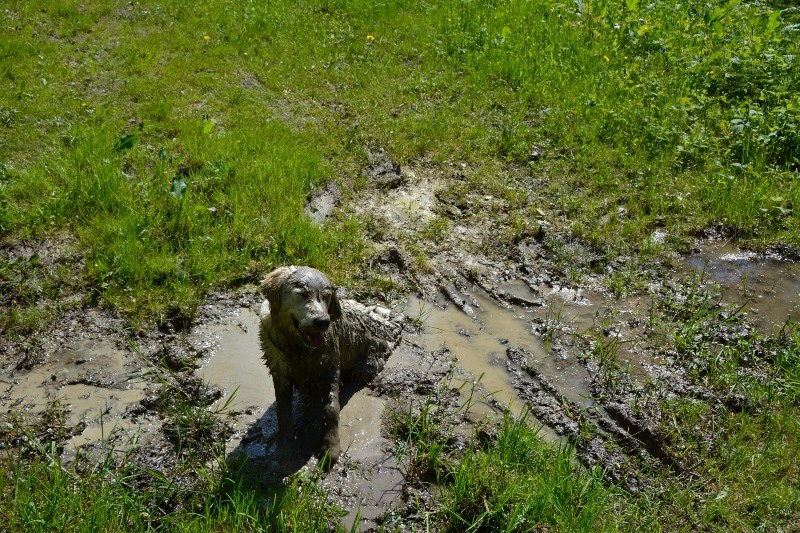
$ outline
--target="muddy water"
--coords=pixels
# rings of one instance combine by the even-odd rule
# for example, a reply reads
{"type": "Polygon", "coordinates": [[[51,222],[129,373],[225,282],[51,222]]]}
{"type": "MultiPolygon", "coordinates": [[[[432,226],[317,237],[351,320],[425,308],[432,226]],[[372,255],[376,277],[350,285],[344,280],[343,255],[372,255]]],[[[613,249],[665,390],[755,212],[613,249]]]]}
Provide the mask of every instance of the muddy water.
{"type": "MultiPolygon", "coordinates": [[[[441,378],[446,373],[429,365],[447,366],[450,355],[457,360],[459,369],[453,380],[480,380],[480,401],[486,393],[518,414],[527,402],[518,395],[520,374],[534,383],[536,379],[520,371],[526,366],[533,368],[555,388],[553,410],[558,410],[561,396],[580,407],[592,405],[589,370],[576,359],[578,349],[549,349],[541,336],[543,322],[554,321],[576,333],[598,328],[606,312],[617,322],[633,323],[648,313],[646,298],[610,302],[597,290],[570,290],[546,285],[530,287],[521,278],[495,282],[485,290],[507,294],[516,305],[501,305],[480,288],[471,286],[458,292],[472,306],[469,315],[443,295],[429,303],[412,297],[402,312],[423,323],[422,333],[408,338],[389,360],[383,374],[441,378]],[[511,361],[506,353],[510,348],[523,356],[511,361]]],[[[147,365],[132,350],[120,347],[106,331],[99,331],[91,337],[73,341],[53,340],[44,363],[29,370],[13,370],[13,360],[0,370],[0,413],[10,414],[26,411],[40,415],[55,401],[66,410],[65,427],[78,429],[65,448],[70,455],[77,447],[106,438],[114,428],[129,435],[155,431],[141,425],[158,423],[141,416],[137,422],[125,415],[128,407],[143,401],[148,383],[156,380],[146,374],[147,365]]],[[[195,375],[226,392],[215,406],[220,407],[234,394],[227,411],[236,433],[227,443],[228,452],[242,451],[265,471],[275,470],[274,445],[276,426],[272,380],[262,360],[258,339],[258,316],[247,300],[210,304],[214,311],[188,334],[186,341],[205,355],[195,375]]],[[[381,434],[382,418],[394,389],[384,387],[379,395],[367,388],[355,391],[343,405],[340,427],[342,446],[346,451],[339,466],[325,479],[341,506],[350,511],[344,522],[349,526],[358,514],[367,521],[379,519],[400,498],[404,475],[390,451],[391,443],[381,434]]],[[[747,316],[766,333],[787,319],[800,320],[800,264],[748,254],[726,245],[710,243],[688,259],[683,273],[698,271],[721,286],[724,298],[731,303],[746,303],[747,316]]],[[[393,211],[426,220],[432,211],[427,204],[393,191],[393,211]]],[[[633,343],[624,346],[634,374],[639,371],[645,380],[646,355],[633,343]]],[[[639,331],[631,325],[629,333],[633,339],[639,331]]],[[[556,437],[547,430],[543,435],[556,437]]]]}
{"type": "MultiPolygon", "coordinates": [[[[277,427],[274,409],[275,395],[271,377],[262,359],[258,338],[258,315],[252,310],[243,306],[218,323],[196,328],[192,334],[194,343],[210,345],[209,355],[197,373],[207,384],[223,388],[226,395],[216,403],[218,407],[228,402],[228,411],[231,415],[235,433],[227,443],[227,451],[232,457],[242,453],[250,459],[255,477],[265,483],[275,483],[299,466],[275,463],[275,436],[277,427]]],[[[334,471],[323,481],[331,487],[332,496],[341,507],[350,510],[343,520],[348,529],[358,517],[366,521],[374,520],[383,515],[399,495],[403,475],[393,456],[389,453],[390,443],[381,433],[385,400],[375,396],[367,389],[359,389],[345,399],[340,416],[340,438],[344,454],[340,463],[346,465],[341,475],[334,471]]]]}
{"type": "MultiPolygon", "coordinates": [[[[515,393],[507,367],[511,364],[505,352],[509,348],[522,350],[527,356],[526,364],[539,370],[570,400],[580,405],[586,404],[589,396],[587,371],[574,358],[558,357],[548,352],[542,340],[533,333],[531,325],[532,311],[510,306],[502,307],[479,289],[469,293],[475,304],[473,318],[442,299],[431,304],[412,297],[403,310],[407,316],[419,318],[423,323],[422,333],[412,340],[429,353],[446,348],[471,378],[480,382],[481,389],[519,415],[525,404],[515,393]]],[[[275,430],[274,414],[267,411],[274,406],[275,397],[272,380],[261,358],[257,334],[258,316],[249,308],[241,308],[232,315],[216,324],[197,327],[193,335],[213,339],[213,346],[197,375],[210,385],[221,387],[226,393],[217,406],[224,404],[234,394],[228,409],[237,415],[234,423],[235,435],[228,443],[229,452],[239,446],[242,437],[254,424],[260,427],[263,438],[246,447],[246,453],[254,457],[264,457],[272,443],[275,430]]],[[[376,449],[386,442],[380,434],[380,419],[384,400],[371,395],[367,389],[361,389],[348,399],[342,410],[340,427],[342,444],[352,458],[357,460],[374,456],[376,449]]],[[[419,364],[413,351],[398,349],[388,363],[385,372],[392,372],[404,367],[413,367],[419,364]]]]}
{"type": "Polygon", "coordinates": [[[126,407],[142,401],[146,384],[143,362],[129,350],[121,350],[109,341],[95,339],[66,343],[48,356],[46,363],[29,370],[8,370],[0,374],[0,384],[2,391],[0,398],[0,409],[5,414],[23,413],[40,417],[49,409],[63,410],[65,415],[64,424],[66,428],[84,428],[74,435],[65,446],[68,455],[79,446],[108,438],[112,431],[122,431],[132,435],[139,427],[125,416],[126,407]]]}
{"type": "MultiPolygon", "coordinates": [[[[263,457],[267,451],[263,445],[272,440],[276,429],[274,416],[269,416],[268,410],[274,406],[275,394],[271,376],[262,360],[258,337],[258,315],[249,308],[242,308],[220,323],[198,328],[192,335],[211,337],[217,346],[211,348],[211,355],[197,372],[198,376],[210,385],[221,387],[227,393],[217,403],[217,407],[228,402],[228,409],[233,413],[243,415],[234,417],[235,436],[227,444],[229,453],[240,445],[242,435],[254,425],[259,426],[263,438],[254,440],[253,446],[245,446],[245,453],[254,457],[263,457]],[[234,398],[229,401],[231,393],[234,398]]],[[[359,460],[372,455],[383,439],[380,434],[380,422],[384,400],[370,395],[361,389],[351,396],[342,408],[340,423],[340,436],[342,445],[352,459],[359,460]]]]}
{"type": "Polygon", "coordinates": [[[743,251],[729,244],[712,242],[703,245],[700,252],[687,258],[686,271],[693,271],[701,273],[709,279],[719,284],[725,301],[738,305],[744,304],[750,320],[765,334],[772,333],[775,328],[779,328],[789,319],[793,321],[800,321],[800,264],[769,257],[762,257],[750,252],[743,251]]]}
{"type": "MultiPolygon", "coordinates": [[[[212,340],[211,354],[196,373],[204,382],[222,388],[225,392],[223,398],[217,402],[218,407],[228,402],[228,409],[233,412],[243,412],[246,416],[235,418],[234,429],[239,435],[262,414],[265,409],[276,400],[272,380],[261,357],[258,336],[258,315],[251,309],[243,307],[217,324],[199,326],[191,333],[195,337],[212,340]]],[[[229,451],[237,444],[233,440],[228,443],[229,451]]]]}
{"type": "MultiPolygon", "coordinates": [[[[576,362],[576,358],[559,356],[548,351],[544,341],[533,332],[532,325],[534,314],[541,314],[541,310],[533,311],[513,306],[501,306],[480,290],[474,290],[469,294],[477,305],[474,309],[474,317],[470,317],[454,305],[448,305],[443,300],[431,305],[415,299],[411,299],[406,314],[419,314],[424,321],[422,338],[428,350],[445,347],[456,357],[460,365],[479,380],[482,385],[491,395],[518,415],[525,405],[515,393],[507,367],[512,364],[505,353],[510,348],[520,350],[526,354],[525,365],[535,368],[551,381],[566,398],[580,405],[589,402],[589,377],[584,367],[576,362]]],[[[531,290],[517,283],[514,288],[520,298],[532,298],[531,290]]]]}

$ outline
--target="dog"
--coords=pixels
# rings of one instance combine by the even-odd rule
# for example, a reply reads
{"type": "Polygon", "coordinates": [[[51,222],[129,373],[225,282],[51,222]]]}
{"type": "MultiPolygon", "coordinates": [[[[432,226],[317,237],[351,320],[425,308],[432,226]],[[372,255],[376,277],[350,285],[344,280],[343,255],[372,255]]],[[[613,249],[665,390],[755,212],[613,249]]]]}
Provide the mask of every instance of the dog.
{"type": "Polygon", "coordinates": [[[267,275],[261,286],[266,297],[260,310],[260,340],[264,360],[272,376],[275,388],[278,425],[277,443],[279,454],[292,450],[295,437],[293,418],[293,391],[298,390],[305,416],[304,423],[311,425],[312,443],[320,442],[323,461],[329,468],[338,460],[341,450],[338,427],[340,412],[339,390],[342,379],[350,377],[366,385],[380,372],[400,337],[400,327],[388,309],[365,306],[357,302],[338,298],[336,288],[322,272],[309,267],[291,266],[276,269],[267,275]],[[321,411],[322,427],[309,421],[321,411]]]}

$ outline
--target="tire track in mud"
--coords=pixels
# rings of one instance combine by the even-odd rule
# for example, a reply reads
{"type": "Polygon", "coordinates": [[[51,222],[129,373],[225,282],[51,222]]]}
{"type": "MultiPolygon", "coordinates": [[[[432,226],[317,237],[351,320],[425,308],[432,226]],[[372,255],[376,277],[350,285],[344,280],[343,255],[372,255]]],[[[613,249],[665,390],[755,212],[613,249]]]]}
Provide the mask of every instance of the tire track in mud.
{"type": "MultiPolygon", "coordinates": [[[[695,399],[711,407],[710,416],[747,409],[747,399],[739,393],[712,390],[690,375],[692,360],[681,360],[670,353],[669,342],[654,350],[649,344],[657,342],[647,330],[646,319],[657,299],[674,297],[683,292],[696,290],[655,273],[647,294],[626,299],[608,299],[591,280],[578,289],[565,288],[550,269],[550,260],[542,243],[535,238],[521,243],[516,250],[504,250],[502,257],[482,255],[480,247],[459,237],[432,250],[426,272],[414,273],[413,285],[431,302],[444,299],[480,329],[492,314],[504,315],[510,323],[524,314],[536,339],[510,344],[503,334],[494,333],[497,341],[507,341],[505,369],[517,398],[521,399],[534,417],[575,446],[577,457],[588,467],[600,467],[606,479],[631,491],[660,491],[671,479],[685,485],[699,478],[694,465],[686,463],[680,442],[664,427],[671,415],[662,411],[663,402],[672,399],[695,399]],[[544,340],[549,341],[547,356],[552,360],[576,359],[586,372],[586,383],[564,382],[559,368],[531,363],[544,340]],[[613,369],[603,369],[603,356],[592,355],[592,343],[609,342],[613,369]],[[623,344],[636,341],[639,345],[629,349],[623,344]],[[616,361],[627,356],[627,368],[616,361]],[[550,339],[555,330],[559,339],[550,339]]],[[[727,302],[736,305],[728,310],[716,301],[719,316],[700,328],[701,336],[712,335],[712,339],[695,338],[724,346],[750,334],[754,327],[765,333],[785,316],[800,318],[797,303],[786,295],[800,292],[800,265],[768,255],[763,258],[731,250],[731,246],[703,244],[700,249],[705,261],[695,258],[678,275],[704,278],[693,269],[702,263],[712,276],[711,282],[734,281],[721,291],[727,302]],[[755,299],[755,321],[737,324],[730,321],[745,306],[739,303],[741,297],[755,299]],[[778,294],[776,309],[768,306],[770,296],[778,294]]],[[[696,429],[690,438],[713,448],[715,436],[696,429]]],[[[486,368],[497,364],[496,354],[486,350],[484,344],[472,348],[484,351],[486,368]]],[[[454,349],[458,362],[477,377],[483,373],[479,367],[461,364],[466,357],[454,349]]],[[[402,257],[404,238],[398,238],[391,254],[402,257]]]]}

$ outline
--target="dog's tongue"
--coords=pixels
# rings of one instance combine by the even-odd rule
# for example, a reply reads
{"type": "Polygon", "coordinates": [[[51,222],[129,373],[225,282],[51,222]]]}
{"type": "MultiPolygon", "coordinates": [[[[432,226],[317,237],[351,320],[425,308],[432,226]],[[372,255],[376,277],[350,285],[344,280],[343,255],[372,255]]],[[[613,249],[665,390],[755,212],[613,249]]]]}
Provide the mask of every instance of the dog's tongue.
{"type": "Polygon", "coordinates": [[[326,342],[324,334],[320,332],[307,332],[306,337],[309,343],[312,347],[319,348],[325,346],[326,342]]]}

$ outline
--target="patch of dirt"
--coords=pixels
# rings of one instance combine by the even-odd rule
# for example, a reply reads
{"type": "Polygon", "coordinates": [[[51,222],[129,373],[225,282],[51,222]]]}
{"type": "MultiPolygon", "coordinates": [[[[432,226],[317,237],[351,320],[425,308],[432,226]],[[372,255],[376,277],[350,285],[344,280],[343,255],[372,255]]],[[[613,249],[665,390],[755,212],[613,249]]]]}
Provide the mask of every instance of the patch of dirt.
{"type": "Polygon", "coordinates": [[[399,165],[395,162],[383,148],[368,153],[369,159],[369,166],[367,170],[367,175],[374,186],[380,189],[391,189],[400,186],[404,181],[404,176],[399,165]]]}
{"type": "MultiPolygon", "coordinates": [[[[471,191],[462,172],[433,172],[427,168],[402,168],[405,179],[392,190],[367,190],[351,204],[366,222],[368,235],[374,241],[377,270],[420,296],[422,301],[411,299],[405,312],[430,327],[440,348],[446,348],[462,371],[481,381],[492,393],[492,405],[518,410],[522,405],[552,432],[549,438],[565,438],[574,443],[584,465],[601,467],[610,481],[633,491],[658,489],[660,476],[693,479],[691,470],[674,452],[674,444],[656,430],[661,415],[651,409],[661,398],[694,396],[732,409],[744,399],[723,397],[688,378],[684,363],[650,347],[648,317],[656,298],[679,292],[666,265],[637,265],[640,277],[611,292],[606,280],[628,268],[630,258],[603,259],[603,255],[544,222],[535,230],[509,239],[503,225],[508,208],[505,200],[471,191]],[[603,359],[612,353],[616,370],[613,380],[603,359]]],[[[700,271],[703,283],[721,285],[721,302],[744,305],[747,319],[764,332],[798,318],[799,265],[776,254],[761,256],[744,253],[720,242],[702,241],[679,270],[678,278],[700,271]]],[[[711,329],[733,339],[747,332],[715,325],[711,329]]]]}
{"type": "Polygon", "coordinates": [[[334,210],[341,202],[342,196],[338,186],[335,182],[330,182],[322,188],[311,192],[308,197],[305,207],[306,215],[316,224],[321,225],[330,217],[334,210]]]}

